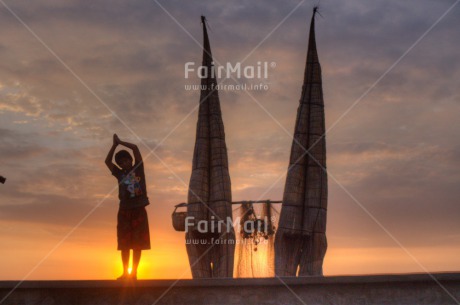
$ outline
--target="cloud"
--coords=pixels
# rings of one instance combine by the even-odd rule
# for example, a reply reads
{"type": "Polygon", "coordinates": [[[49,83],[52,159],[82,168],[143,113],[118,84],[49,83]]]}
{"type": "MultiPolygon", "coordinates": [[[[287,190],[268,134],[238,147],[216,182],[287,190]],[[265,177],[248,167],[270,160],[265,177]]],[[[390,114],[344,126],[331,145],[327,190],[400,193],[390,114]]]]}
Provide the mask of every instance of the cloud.
{"type": "Polygon", "coordinates": [[[31,143],[33,140],[34,134],[25,135],[12,129],[0,128],[0,154],[5,161],[30,159],[31,158],[36,157],[47,152],[47,149],[38,143],[31,143]]]}

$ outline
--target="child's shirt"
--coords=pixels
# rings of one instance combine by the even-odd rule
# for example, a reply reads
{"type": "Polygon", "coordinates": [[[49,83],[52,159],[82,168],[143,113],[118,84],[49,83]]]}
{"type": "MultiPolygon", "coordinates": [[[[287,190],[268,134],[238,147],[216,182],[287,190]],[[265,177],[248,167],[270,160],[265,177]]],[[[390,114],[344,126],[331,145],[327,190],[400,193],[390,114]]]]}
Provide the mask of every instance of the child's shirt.
{"type": "Polygon", "coordinates": [[[116,166],[113,167],[112,175],[116,177],[118,181],[119,187],[120,209],[127,209],[145,206],[149,204],[146,187],[145,177],[143,163],[136,163],[131,171],[125,171],[121,169],[116,166]]]}

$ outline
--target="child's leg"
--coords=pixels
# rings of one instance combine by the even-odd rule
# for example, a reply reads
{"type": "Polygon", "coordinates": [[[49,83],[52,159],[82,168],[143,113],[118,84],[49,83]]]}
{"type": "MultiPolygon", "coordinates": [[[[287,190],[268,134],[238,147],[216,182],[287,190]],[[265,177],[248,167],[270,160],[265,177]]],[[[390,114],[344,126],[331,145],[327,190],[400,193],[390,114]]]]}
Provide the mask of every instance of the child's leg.
{"type": "Polygon", "coordinates": [[[127,276],[128,274],[129,263],[130,251],[129,249],[123,249],[122,251],[121,249],[121,254],[123,266],[123,275],[121,276],[127,276]]]}
{"type": "Polygon", "coordinates": [[[137,276],[137,271],[141,256],[141,251],[143,250],[137,249],[133,249],[133,261],[132,272],[132,276],[135,277],[137,276]]]}

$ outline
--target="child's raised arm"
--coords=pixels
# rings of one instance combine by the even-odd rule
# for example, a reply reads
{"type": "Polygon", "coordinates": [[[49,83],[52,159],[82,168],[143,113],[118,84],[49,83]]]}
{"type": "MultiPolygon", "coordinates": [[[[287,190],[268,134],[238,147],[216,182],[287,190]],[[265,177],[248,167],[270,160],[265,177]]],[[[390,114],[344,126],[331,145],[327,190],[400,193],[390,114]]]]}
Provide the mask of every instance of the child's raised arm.
{"type": "Polygon", "coordinates": [[[116,165],[112,163],[114,153],[116,148],[119,143],[119,140],[116,134],[114,134],[113,137],[113,144],[110,150],[109,151],[107,156],[105,160],[105,163],[112,173],[116,165]]]}
{"type": "Polygon", "coordinates": [[[134,144],[128,142],[122,141],[117,137],[118,143],[119,144],[124,146],[132,150],[135,159],[135,163],[141,163],[142,161],[142,157],[139,148],[134,144]]]}

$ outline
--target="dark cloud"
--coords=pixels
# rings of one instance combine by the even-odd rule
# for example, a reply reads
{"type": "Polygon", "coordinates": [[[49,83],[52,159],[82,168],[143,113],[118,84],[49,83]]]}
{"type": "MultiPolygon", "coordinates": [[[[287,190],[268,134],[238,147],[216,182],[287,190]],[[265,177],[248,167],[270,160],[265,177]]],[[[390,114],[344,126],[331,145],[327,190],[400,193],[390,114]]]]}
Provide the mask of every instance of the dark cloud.
{"type": "Polygon", "coordinates": [[[19,161],[31,158],[36,157],[47,152],[48,151],[46,147],[44,147],[37,143],[33,143],[34,136],[37,136],[37,133],[31,134],[24,134],[10,129],[0,128],[0,155],[4,162],[7,160],[10,161],[19,161]]]}

